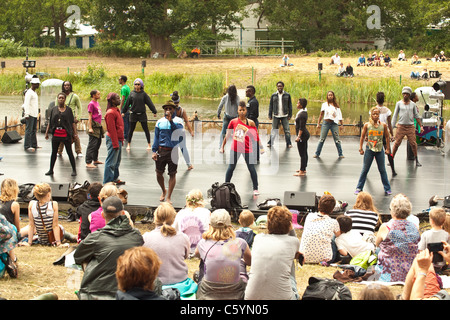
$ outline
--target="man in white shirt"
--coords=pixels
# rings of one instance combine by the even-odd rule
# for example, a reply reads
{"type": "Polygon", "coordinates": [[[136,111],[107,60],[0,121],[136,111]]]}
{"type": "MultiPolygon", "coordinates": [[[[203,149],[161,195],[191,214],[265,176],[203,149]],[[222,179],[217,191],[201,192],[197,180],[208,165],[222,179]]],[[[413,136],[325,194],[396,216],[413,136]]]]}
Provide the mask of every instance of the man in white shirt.
{"type": "Polygon", "coordinates": [[[38,96],[36,92],[40,85],[40,81],[38,77],[34,76],[30,81],[31,89],[28,89],[25,94],[24,103],[23,107],[26,126],[25,132],[24,147],[25,151],[34,152],[38,146],[37,145],[36,130],[37,132],[37,119],[39,111],[38,96]]]}
{"type": "Polygon", "coordinates": [[[331,57],[331,60],[330,65],[334,64],[339,65],[340,65],[341,61],[340,62],[340,57],[337,52],[335,55],[331,57]]]}

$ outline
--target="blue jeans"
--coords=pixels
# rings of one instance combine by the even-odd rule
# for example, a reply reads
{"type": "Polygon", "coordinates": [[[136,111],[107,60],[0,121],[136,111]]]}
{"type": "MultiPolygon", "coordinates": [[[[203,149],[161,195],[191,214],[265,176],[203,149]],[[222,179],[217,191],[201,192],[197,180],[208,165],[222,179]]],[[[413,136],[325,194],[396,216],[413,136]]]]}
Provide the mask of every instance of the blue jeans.
{"type": "Polygon", "coordinates": [[[258,190],[258,183],[257,174],[255,168],[255,157],[253,154],[245,153],[235,152],[231,149],[230,158],[230,163],[226,172],[226,175],[225,182],[230,182],[237,163],[241,155],[243,155],[252,180],[253,188],[253,190],[258,190]]]}
{"type": "Polygon", "coordinates": [[[222,129],[220,139],[219,149],[221,147],[228,128],[229,122],[233,119],[237,117],[232,117],[226,114],[224,114],[223,121],[222,129]]]}
{"type": "Polygon", "coordinates": [[[29,116],[26,120],[25,136],[24,143],[24,149],[26,150],[29,148],[37,148],[37,140],[36,136],[37,124],[37,118],[35,117],[29,116]]]}
{"type": "Polygon", "coordinates": [[[338,153],[339,156],[343,156],[343,155],[340,138],[339,137],[339,126],[335,122],[323,121],[321,129],[320,139],[315,153],[318,156],[320,156],[323,146],[324,143],[329,131],[331,130],[333,137],[338,153]]]}
{"type": "Polygon", "coordinates": [[[370,168],[374,158],[375,158],[384,188],[385,192],[391,190],[390,184],[388,179],[385,167],[384,147],[381,152],[375,152],[371,151],[367,145],[365,150],[363,164],[363,168],[361,172],[357,187],[358,190],[363,190],[364,185],[370,168]]]}
{"type": "Polygon", "coordinates": [[[117,180],[119,176],[119,168],[121,160],[121,151],[123,142],[119,141],[119,148],[114,150],[111,138],[106,134],[106,139],[107,156],[105,162],[104,176],[103,180],[103,184],[117,180]]]}
{"type": "Polygon", "coordinates": [[[289,124],[289,120],[287,116],[285,117],[278,118],[273,116],[272,121],[272,129],[270,137],[270,141],[267,143],[270,145],[274,144],[271,142],[273,141],[275,136],[278,132],[280,121],[283,128],[285,137],[286,145],[286,146],[290,146],[292,144],[291,141],[290,129],[289,124]]]}

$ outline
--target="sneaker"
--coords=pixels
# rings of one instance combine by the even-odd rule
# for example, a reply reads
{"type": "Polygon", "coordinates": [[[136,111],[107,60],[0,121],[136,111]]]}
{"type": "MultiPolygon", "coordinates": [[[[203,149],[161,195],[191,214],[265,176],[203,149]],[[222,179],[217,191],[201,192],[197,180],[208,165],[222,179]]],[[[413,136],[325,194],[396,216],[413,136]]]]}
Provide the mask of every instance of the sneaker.
{"type": "Polygon", "coordinates": [[[315,155],[314,153],[313,158],[319,158],[320,156],[316,154],[315,155]]]}
{"type": "Polygon", "coordinates": [[[388,196],[392,195],[392,191],[390,190],[389,190],[385,192],[385,195],[388,196]]]}
{"type": "Polygon", "coordinates": [[[62,153],[57,153],[57,155],[58,157],[62,157],[62,153]]]}
{"type": "Polygon", "coordinates": [[[79,158],[83,157],[83,154],[82,153],[78,153],[77,156],[79,158]]]}
{"type": "Polygon", "coordinates": [[[338,157],[340,158],[338,159],[341,159],[346,158],[344,157],[346,156],[342,155],[338,157]]]}
{"type": "Polygon", "coordinates": [[[259,191],[257,190],[253,190],[253,195],[255,196],[260,195],[259,191]]]}
{"type": "Polygon", "coordinates": [[[26,151],[31,152],[35,152],[35,148],[29,147],[31,148],[27,148],[26,151]]]}
{"type": "Polygon", "coordinates": [[[124,185],[125,183],[125,182],[119,179],[117,180],[116,180],[113,182],[117,185],[124,185]]]}
{"type": "Polygon", "coordinates": [[[362,190],[358,189],[356,189],[354,193],[355,195],[359,194],[362,190]]]}

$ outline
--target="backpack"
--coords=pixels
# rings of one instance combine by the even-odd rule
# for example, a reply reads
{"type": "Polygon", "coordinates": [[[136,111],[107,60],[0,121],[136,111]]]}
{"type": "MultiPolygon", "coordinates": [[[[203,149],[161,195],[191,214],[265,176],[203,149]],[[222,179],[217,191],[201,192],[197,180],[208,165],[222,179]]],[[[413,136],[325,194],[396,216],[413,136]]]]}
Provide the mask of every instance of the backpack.
{"type": "Polygon", "coordinates": [[[211,198],[211,205],[212,209],[220,209],[233,210],[237,208],[243,208],[240,196],[236,190],[234,183],[225,182],[220,185],[216,181],[208,191],[208,197],[211,198]]]}
{"type": "Polygon", "coordinates": [[[70,185],[68,195],[68,201],[73,207],[77,207],[87,200],[88,190],[90,184],[87,180],[82,184],[80,184],[76,182],[70,185]]]}
{"type": "Polygon", "coordinates": [[[351,290],[340,281],[333,279],[310,277],[308,281],[308,285],[303,295],[302,300],[352,300],[351,290]]]}
{"type": "Polygon", "coordinates": [[[33,193],[33,189],[35,185],[36,184],[30,183],[25,183],[27,184],[22,184],[18,186],[19,188],[18,198],[25,202],[30,202],[31,200],[35,200],[34,194],[33,193]]]}
{"type": "Polygon", "coordinates": [[[249,247],[252,247],[253,242],[256,235],[256,234],[253,230],[245,231],[237,230],[236,233],[236,237],[238,237],[244,239],[247,243],[249,247]]]}

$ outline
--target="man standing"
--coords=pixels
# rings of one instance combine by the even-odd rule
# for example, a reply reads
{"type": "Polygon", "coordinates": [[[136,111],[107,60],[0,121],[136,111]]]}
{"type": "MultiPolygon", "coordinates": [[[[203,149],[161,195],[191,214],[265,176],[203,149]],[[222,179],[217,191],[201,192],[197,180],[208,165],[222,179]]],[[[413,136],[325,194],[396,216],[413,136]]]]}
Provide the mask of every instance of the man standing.
{"type": "MultiPolygon", "coordinates": [[[[67,106],[71,108],[73,112],[74,116],[75,124],[76,124],[81,120],[82,108],[81,101],[78,95],[73,92],[72,85],[70,81],[64,81],[62,85],[62,90],[66,95],[66,100],[67,106]]],[[[75,146],[75,151],[78,158],[83,156],[82,152],[81,143],[78,135],[72,139],[75,146]]],[[[58,155],[61,156],[64,148],[64,144],[60,143],[58,150],[58,155]]],[[[57,99],[55,103],[57,104],[57,99]]]]}
{"type": "MultiPolygon", "coordinates": [[[[256,91],[255,87],[252,85],[248,85],[246,89],[246,96],[248,99],[247,106],[247,118],[251,120],[255,123],[256,129],[258,132],[259,120],[258,121],[259,114],[259,103],[255,95],[256,91]]],[[[253,143],[256,148],[257,159],[258,163],[260,159],[259,147],[259,143],[255,142],[253,143]]]]}
{"type": "MultiPolygon", "coordinates": [[[[125,103],[131,91],[130,87],[126,84],[127,80],[127,76],[123,75],[122,74],[119,78],[119,84],[122,86],[120,92],[121,103],[120,106],[120,110],[122,110],[123,106],[125,103]]],[[[124,139],[126,140],[128,136],[129,126],[129,110],[125,110],[126,112],[122,115],[124,124],[124,139]]]]}
{"type": "Polygon", "coordinates": [[[175,186],[178,161],[178,144],[183,131],[182,119],[176,116],[176,106],[171,99],[162,107],[164,110],[164,117],[158,120],[155,126],[154,142],[152,148],[153,153],[152,158],[156,163],[156,173],[158,184],[160,185],[162,192],[160,199],[161,202],[166,201],[171,203],[171,196],[175,186]],[[168,166],[169,183],[168,190],[166,190],[163,175],[166,165],[168,166]],[[178,129],[180,129],[178,134],[174,135],[174,132],[178,129]]]}
{"type": "Polygon", "coordinates": [[[117,184],[124,184],[123,181],[118,180],[119,174],[119,168],[121,160],[121,152],[124,139],[124,122],[121,115],[120,110],[118,107],[121,100],[117,93],[112,92],[107,95],[107,108],[105,117],[106,129],[107,130],[106,137],[107,156],[105,162],[103,184],[110,182],[114,182],[117,184]]]}
{"type": "Polygon", "coordinates": [[[407,139],[410,144],[413,153],[416,161],[416,166],[420,167],[421,165],[418,160],[417,153],[417,146],[415,129],[414,120],[415,118],[419,126],[421,131],[423,131],[423,128],[420,116],[417,110],[416,104],[412,101],[410,99],[412,92],[411,87],[403,87],[402,91],[403,99],[397,102],[395,108],[394,113],[392,119],[392,127],[394,128],[398,118],[397,128],[394,139],[394,144],[392,153],[392,157],[394,157],[404,137],[407,136],[407,139]]]}
{"type": "Polygon", "coordinates": [[[25,95],[23,109],[24,107],[24,115],[26,123],[25,135],[24,144],[24,149],[30,152],[34,152],[38,146],[37,145],[36,131],[37,129],[37,119],[39,111],[38,98],[36,91],[40,87],[40,82],[39,77],[35,76],[30,80],[31,88],[26,91],[25,95]]]}
{"type": "Polygon", "coordinates": [[[292,116],[292,103],[290,94],[284,91],[284,84],[281,80],[277,84],[277,92],[272,95],[270,99],[269,110],[269,119],[272,120],[272,130],[270,140],[267,146],[270,148],[273,143],[273,140],[276,133],[273,131],[278,131],[280,121],[283,127],[285,136],[286,146],[288,148],[292,148],[291,138],[290,134],[289,121],[292,116]]]}
{"type": "Polygon", "coordinates": [[[144,242],[139,230],[133,228],[130,224],[128,217],[124,214],[124,210],[122,202],[117,196],[110,196],[102,204],[102,215],[106,221],[106,225],[97,231],[89,234],[78,246],[74,254],[75,263],[83,266],[84,273],[78,294],[79,300],[114,300],[118,288],[115,274],[117,265],[116,261],[127,249],[135,247],[142,246],[144,242]]]}

